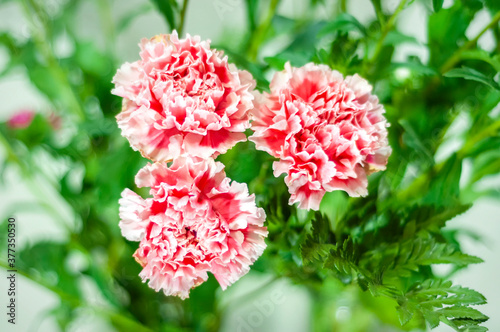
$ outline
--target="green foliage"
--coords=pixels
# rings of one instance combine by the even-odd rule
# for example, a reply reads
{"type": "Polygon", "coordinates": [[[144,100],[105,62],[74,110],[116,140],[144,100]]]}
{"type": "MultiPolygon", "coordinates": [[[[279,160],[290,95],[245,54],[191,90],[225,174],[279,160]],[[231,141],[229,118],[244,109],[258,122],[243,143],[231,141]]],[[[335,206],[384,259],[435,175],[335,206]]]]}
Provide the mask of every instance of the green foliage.
{"type": "Polygon", "coordinates": [[[478,71],[471,68],[465,67],[453,69],[443,74],[445,77],[460,78],[477,81],[487,85],[495,89],[500,90],[500,87],[497,82],[478,71]]]}
{"type": "Polygon", "coordinates": [[[432,3],[434,11],[437,12],[442,9],[443,4],[444,0],[433,0],[432,3]]]}
{"type": "MultiPolygon", "coordinates": [[[[454,272],[483,261],[462,251],[456,232],[447,228],[480,197],[500,198],[498,188],[478,189],[477,183],[500,172],[500,117],[493,110],[500,101],[498,74],[500,67],[500,37],[498,0],[458,1],[444,9],[442,0],[428,1],[428,44],[420,44],[415,37],[398,30],[399,13],[416,4],[403,0],[393,13],[379,0],[371,1],[376,19],[358,20],[356,13],[347,13],[345,0],[333,9],[328,1],[310,0],[306,11],[289,17],[280,1],[245,0],[245,30],[224,29],[225,38],[210,36],[216,48],[225,52],[229,61],[253,74],[259,91],[268,91],[270,77],[287,62],[299,67],[311,61],[328,65],[346,75],[357,73],[370,80],[386,111],[392,155],[386,170],[369,176],[369,196],[355,199],[340,191],[325,194],[319,212],[303,211],[288,204],[289,194],[282,178],[273,177],[273,158],[245,141],[219,157],[230,179],[247,183],[259,206],[267,210],[268,248],[251,269],[287,279],[308,289],[314,301],[314,331],[414,330],[445,324],[458,331],[487,331],[481,324],[489,319],[473,306],[487,303],[477,291],[450,283],[454,272]],[[466,34],[476,13],[485,8],[493,18],[478,35],[468,38],[466,34]],[[408,43],[429,53],[429,61],[410,54],[395,61],[394,54],[408,43]],[[493,32],[494,50],[481,49],[476,42],[486,30],[493,32]],[[331,313],[347,304],[355,317],[343,323],[331,313]],[[444,278],[433,272],[436,264],[449,264],[452,272],[444,278]],[[441,151],[453,140],[461,143],[452,151],[441,151]],[[470,123],[458,133],[453,129],[461,120],[470,123]],[[471,176],[463,176],[466,163],[472,167],[471,176]]],[[[71,325],[82,308],[90,307],[120,331],[217,331],[228,312],[220,305],[224,297],[214,277],[192,291],[190,299],[184,301],[152,291],[138,277],[140,266],[131,258],[138,245],[124,240],[118,227],[118,199],[123,188],[134,188],[134,175],[146,162],[121,136],[114,117],[121,109],[120,99],[110,94],[112,76],[123,60],[113,45],[138,17],[156,9],[165,20],[169,30],[181,28],[185,2],[173,0],[150,0],[116,18],[105,9],[111,4],[106,0],[97,5],[107,47],[93,40],[81,39],[76,23],[81,1],[61,1],[58,15],[50,15],[49,5],[39,1],[25,1],[22,5],[32,33],[20,39],[8,31],[0,31],[0,45],[9,57],[0,75],[2,79],[15,72],[22,74],[50,104],[50,109],[41,109],[26,128],[12,128],[6,123],[0,124],[0,139],[7,156],[0,170],[3,179],[10,169],[19,170],[33,191],[34,199],[13,205],[7,213],[16,214],[30,205],[59,223],[67,238],[59,243],[48,240],[21,246],[19,269],[26,277],[55,293],[62,300],[51,312],[63,331],[71,325]],[[66,35],[75,49],[62,59],[54,48],[59,36],[66,35]],[[92,282],[100,301],[88,300],[80,287],[83,282],[92,282]],[[60,213],[46,193],[52,191],[71,213],[69,218],[60,213]],[[48,169],[40,162],[48,159],[59,171],[48,169]]],[[[0,231],[1,244],[7,237],[0,231]]],[[[0,1],[1,7],[13,1],[0,1]]]]}
{"type": "Polygon", "coordinates": [[[338,31],[346,32],[351,31],[357,31],[363,35],[367,34],[365,27],[353,16],[347,13],[343,13],[338,15],[335,19],[327,23],[318,33],[318,38],[326,35],[330,35],[338,31]]]}
{"type": "Polygon", "coordinates": [[[177,23],[178,7],[176,0],[169,0],[165,1],[159,0],[151,0],[151,2],[155,5],[158,10],[163,16],[170,29],[173,29],[177,27],[177,23]]]}
{"type": "Polygon", "coordinates": [[[398,313],[402,324],[406,324],[414,315],[422,315],[432,328],[437,326],[441,321],[458,331],[486,331],[487,329],[478,325],[489,318],[469,305],[478,305],[487,303],[485,297],[473,290],[458,286],[452,286],[451,281],[433,280],[430,279],[413,285],[399,302],[398,313]]]}

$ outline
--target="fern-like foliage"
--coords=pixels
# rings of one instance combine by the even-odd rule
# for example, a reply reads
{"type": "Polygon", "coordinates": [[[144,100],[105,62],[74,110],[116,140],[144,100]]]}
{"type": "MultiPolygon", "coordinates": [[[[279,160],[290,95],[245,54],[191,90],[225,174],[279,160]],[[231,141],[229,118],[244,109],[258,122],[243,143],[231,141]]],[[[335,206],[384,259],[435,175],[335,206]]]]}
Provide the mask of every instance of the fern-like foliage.
{"type": "Polygon", "coordinates": [[[319,213],[316,213],[315,217],[312,221],[311,229],[311,233],[307,235],[300,247],[301,254],[304,264],[309,264],[316,261],[320,261],[328,257],[330,251],[336,248],[335,243],[331,243],[330,238],[331,234],[329,221],[327,217],[325,217],[319,213]]]}
{"type": "Polygon", "coordinates": [[[414,284],[398,301],[399,305],[397,309],[402,324],[406,324],[414,315],[420,315],[428,322],[431,328],[436,327],[441,321],[458,331],[487,331],[486,327],[477,326],[488,319],[488,317],[470,306],[485,304],[486,300],[483,295],[471,289],[459,286],[452,286],[451,281],[447,281],[435,279],[428,279],[423,282],[414,284]]]}
{"type": "Polygon", "coordinates": [[[420,267],[435,264],[453,264],[457,266],[464,266],[476,263],[481,263],[483,259],[460,252],[454,244],[436,242],[436,239],[427,234],[425,237],[419,237],[406,240],[401,242],[388,244],[383,244],[377,248],[369,251],[364,254],[363,261],[367,268],[381,270],[386,278],[392,278],[409,277],[413,271],[418,271],[420,267]]]}
{"type": "MultiPolygon", "coordinates": [[[[331,224],[327,217],[317,213],[312,220],[310,233],[306,236],[300,248],[303,263],[325,271],[346,284],[357,282],[363,290],[369,290],[372,295],[388,297],[395,301],[401,324],[405,325],[415,317],[421,322],[426,322],[432,329],[441,322],[448,325],[458,331],[487,331],[486,327],[478,326],[489,318],[471,306],[487,303],[485,298],[479,293],[471,289],[459,286],[452,286],[451,281],[434,278],[429,267],[434,264],[450,264],[456,267],[460,267],[482,262],[480,258],[463,253],[456,244],[447,242],[444,238],[436,236],[433,231],[428,229],[428,225],[438,226],[431,222],[423,228],[419,227],[414,219],[401,228],[401,235],[399,241],[389,243],[383,242],[371,249],[355,241],[349,236],[337,239],[331,229],[331,224]]],[[[439,215],[432,220],[444,226],[443,215],[439,215]]],[[[455,211],[443,214],[449,216],[456,215],[455,211]]],[[[427,221],[431,220],[423,213],[427,221]]]]}

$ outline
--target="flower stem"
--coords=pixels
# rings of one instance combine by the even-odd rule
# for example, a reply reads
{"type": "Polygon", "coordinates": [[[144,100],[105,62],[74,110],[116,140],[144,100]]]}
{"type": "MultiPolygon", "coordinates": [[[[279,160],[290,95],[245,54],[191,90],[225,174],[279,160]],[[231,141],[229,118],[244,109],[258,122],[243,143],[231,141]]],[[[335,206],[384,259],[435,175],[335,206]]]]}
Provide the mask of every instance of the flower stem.
{"type": "Polygon", "coordinates": [[[345,0],[340,0],[340,11],[343,13],[347,12],[347,1],[345,0]]]}
{"type": "Polygon", "coordinates": [[[22,2],[26,18],[30,23],[32,32],[35,40],[35,44],[41,54],[47,63],[48,69],[56,79],[60,81],[65,90],[60,93],[67,98],[68,108],[70,110],[81,120],[83,120],[85,116],[83,108],[79,99],[73,90],[65,72],[59,63],[48,42],[48,35],[49,27],[47,23],[47,18],[40,15],[43,13],[42,9],[36,1],[30,0],[26,0],[22,2]],[[41,23],[39,24],[35,24],[35,19],[41,23]]]}
{"type": "Polygon", "coordinates": [[[381,2],[380,0],[371,0],[371,2],[373,6],[376,13],[376,15],[381,27],[384,27],[385,25],[385,17],[382,9],[381,2]]]}
{"type": "Polygon", "coordinates": [[[188,5],[189,4],[189,0],[183,0],[183,4],[180,15],[180,24],[179,22],[178,32],[179,36],[182,36],[183,34],[184,27],[185,23],[185,19],[188,5]]]}
{"type": "Polygon", "coordinates": [[[399,14],[405,7],[408,0],[401,0],[401,1],[396,9],[387,22],[382,28],[382,32],[380,37],[375,47],[375,51],[370,61],[365,62],[364,71],[365,73],[368,65],[375,63],[378,58],[379,57],[384,45],[384,41],[389,32],[391,31],[395,24],[397,18],[399,14]]]}
{"type": "Polygon", "coordinates": [[[425,91],[425,95],[433,94],[442,79],[442,75],[455,67],[461,60],[462,53],[470,48],[474,47],[481,36],[487,31],[495,26],[500,20],[500,12],[498,12],[492,19],[488,25],[482,30],[472,39],[467,42],[450,56],[444,63],[441,67],[439,71],[441,75],[436,75],[430,82],[427,87],[425,91]]]}
{"type": "Polygon", "coordinates": [[[259,48],[264,39],[267,32],[271,24],[273,18],[275,14],[277,6],[281,0],[271,0],[270,3],[267,14],[263,21],[258,26],[254,33],[251,37],[250,43],[248,49],[248,53],[250,60],[255,61],[257,58],[259,48]]]}
{"type": "Polygon", "coordinates": [[[113,22],[111,9],[110,0],[98,0],[97,3],[99,10],[99,15],[101,22],[102,28],[105,34],[106,40],[106,45],[107,51],[111,57],[115,60],[115,42],[116,38],[115,29],[113,22]]]}
{"type": "Polygon", "coordinates": [[[491,22],[472,39],[470,40],[457,50],[443,65],[440,69],[440,73],[443,74],[447,72],[454,67],[460,62],[462,53],[467,50],[475,46],[480,37],[486,32],[490,29],[495,27],[495,26],[500,20],[500,11],[492,18],[491,22]]]}

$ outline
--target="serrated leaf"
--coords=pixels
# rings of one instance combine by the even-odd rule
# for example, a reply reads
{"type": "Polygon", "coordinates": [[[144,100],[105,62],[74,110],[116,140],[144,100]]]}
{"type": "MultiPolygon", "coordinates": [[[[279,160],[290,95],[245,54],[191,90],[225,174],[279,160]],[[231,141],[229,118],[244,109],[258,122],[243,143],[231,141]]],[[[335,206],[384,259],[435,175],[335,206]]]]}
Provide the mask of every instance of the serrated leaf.
{"type": "Polygon", "coordinates": [[[485,332],[489,329],[483,326],[476,326],[472,325],[474,326],[466,326],[462,328],[459,329],[460,332],[485,332]]]}
{"type": "Polygon", "coordinates": [[[401,308],[397,308],[404,314],[409,315],[403,311],[406,310],[413,314],[418,313],[423,316],[432,328],[437,326],[440,321],[452,327],[457,331],[465,331],[465,328],[474,328],[489,318],[476,309],[469,307],[469,305],[477,305],[486,303],[484,296],[473,290],[456,285],[453,287],[450,281],[435,279],[428,279],[423,282],[414,284],[406,294],[402,298],[398,299],[401,308]]]}
{"type": "Polygon", "coordinates": [[[482,73],[474,69],[467,67],[460,68],[456,68],[449,71],[443,74],[443,76],[451,78],[461,78],[476,81],[482,83],[491,87],[497,90],[500,90],[500,85],[492,79],[488,77],[482,73]]]}
{"type": "Polygon", "coordinates": [[[418,271],[421,266],[428,266],[434,264],[453,264],[457,266],[463,266],[483,262],[480,258],[462,253],[454,245],[445,243],[438,243],[431,237],[426,238],[412,238],[401,243],[396,243],[388,245],[384,244],[363,254],[360,264],[369,270],[383,271],[386,281],[405,276],[410,276],[412,271],[418,271]]]}
{"type": "Polygon", "coordinates": [[[316,261],[320,261],[324,259],[334,247],[333,245],[316,243],[307,239],[300,247],[300,251],[302,259],[304,264],[308,264],[316,261]]]}
{"type": "Polygon", "coordinates": [[[397,309],[397,311],[400,323],[403,326],[407,324],[410,321],[414,314],[412,314],[414,313],[404,306],[398,306],[397,309]]]}
{"type": "Polygon", "coordinates": [[[323,263],[323,268],[331,270],[335,272],[340,280],[345,283],[350,283],[352,280],[352,276],[354,272],[359,273],[361,272],[358,267],[354,244],[350,238],[346,238],[340,247],[339,243],[330,250],[326,258],[323,263]]]}
{"type": "Polygon", "coordinates": [[[328,219],[318,212],[311,222],[311,234],[306,237],[305,241],[301,244],[300,249],[302,259],[305,264],[315,261],[322,260],[327,257],[330,251],[336,248],[335,244],[330,243],[330,224],[328,219]]]}
{"type": "Polygon", "coordinates": [[[421,212],[428,217],[419,221],[419,229],[423,229],[427,230],[431,232],[439,232],[440,229],[446,225],[446,221],[450,220],[455,217],[464,213],[469,210],[473,206],[470,204],[460,204],[451,206],[438,208],[428,207],[420,207],[421,212]]]}
{"type": "Polygon", "coordinates": [[[448,317],[455,318],[466,318],[477,321],[483,322],[489,319],[489,317],[483,314],[479,311],[473,308],[465,306],[460,306],[456,305],[458,306],[447,307],[437,310],[438,315],[443,315],[448,318],[448,317]]]}

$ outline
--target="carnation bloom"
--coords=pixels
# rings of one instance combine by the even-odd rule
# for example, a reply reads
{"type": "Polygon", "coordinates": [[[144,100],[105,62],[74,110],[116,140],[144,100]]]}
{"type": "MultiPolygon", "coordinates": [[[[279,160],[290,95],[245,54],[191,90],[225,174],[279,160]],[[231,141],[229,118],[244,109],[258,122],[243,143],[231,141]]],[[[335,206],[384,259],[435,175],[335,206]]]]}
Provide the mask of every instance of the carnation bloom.
{"type": "Polygon", "coordinates": [[[367,174],[384,169],[391,151],[387,139],[387,122],[383,115],[384,109],[377,97],[371,94],[372,87],[364,79],[357,75],[344,78],[342,74],[323,65],[308,64],[300,68],[293,68],[287,63],[284,71],[276,74],[271,83],[270,92],[262,95],[257,99],[252,126],[254,133],[250,138],[256,145],[257,149],[265,151],[279,159],[273,166],[275,176],[286,173],[285,181],[291,194],[290,204],[298,202],[300,208],[318,210],[322,198],[326,191],[343,190],[352,196],[362,196],[367,194],[367,174]]]}
{"type": "Polygon", "coordinates": [[[207,158],[219,153],[224,153],[238,142],[247,140],[244,132],[249,126],[249,112],[253,105],[252,91],[255,83],[251,75],[245,71],[239,71],[234,65],[229,64],[222,52],[210,48],[210,41],[200,41],[200,37],[187,35],[186,39],[179,39],[176,30],[170,35],[159,35],[149,40],[143,39],[140,44],[140,60],[122,65],[113,79],[115,86],[112,93],[124,98],[122,111],[117,116],[118,125],[135,150],[140,150],[143,156],[154,161],[169,161],[184,153],[197,157],[207,158]]]}
{"type": "Polygon", "coordinates": [[[35,115],[34,111],[28,110],[22,110],[18,112],[11,116],[7,122],[8,127],[15,129],[20,129],[27,128],[31,123],[35,115]]]}
{"type": "Polygon", "coordinates": [[[120,202],[120,226],[122,233],[128,240],[140,241],[139,248],[133,255],[143,268],[140,277],[145,281],[149,278],[149,286],[158,291],[162,288],[166,295],[177,295],[184,299],[188,297],[190,289],[207,280],[207,272],[213,273],[223,290],[249,271],[249,267],[262,253],[266,246],[264,239],[267,235],[267,230],[263,225],[265,218],[265,210],[256,207],[254,195],[249,195],[246,184],[231,182],[226,176],[222,164],[211,159],[206,160],[182,156],[176,159],[169,168],[166,163],[147,164],[136,176],[136,184],[140,187],[151,187],[150,193],[154,197],[144,199],[128,189],[124,190],[120,202]]]}

